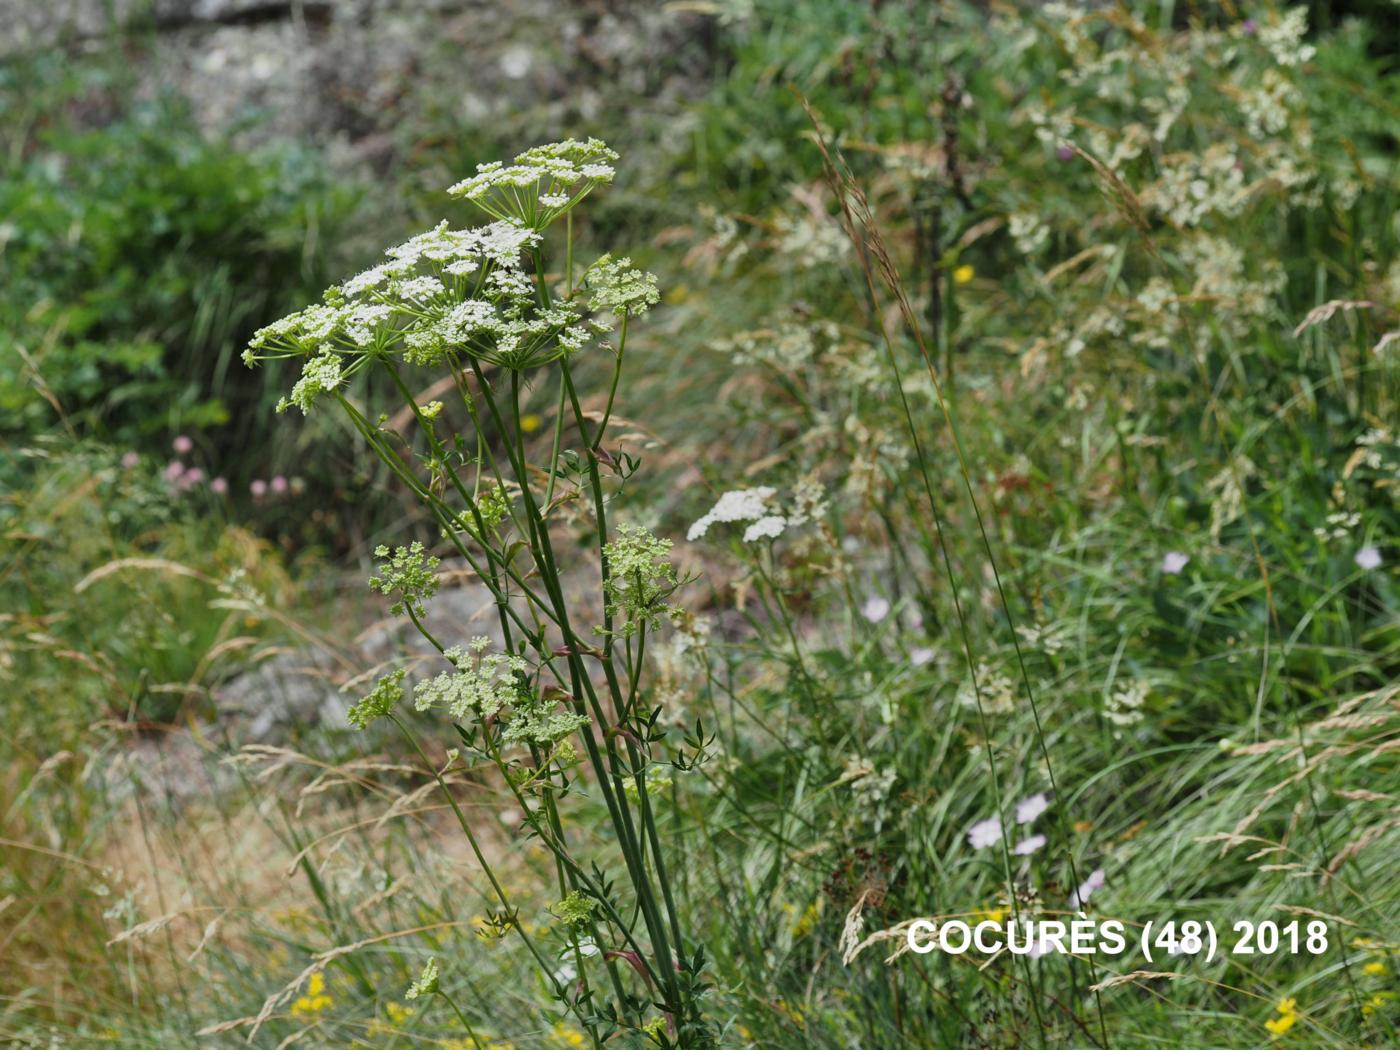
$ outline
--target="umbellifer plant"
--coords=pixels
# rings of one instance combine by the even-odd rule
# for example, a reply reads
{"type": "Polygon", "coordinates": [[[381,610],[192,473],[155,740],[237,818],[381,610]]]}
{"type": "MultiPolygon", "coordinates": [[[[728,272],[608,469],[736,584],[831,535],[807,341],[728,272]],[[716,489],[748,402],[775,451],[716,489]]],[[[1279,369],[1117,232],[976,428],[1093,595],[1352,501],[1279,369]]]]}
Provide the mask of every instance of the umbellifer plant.
{"type": "MultiPolygon", "coordinates": [[[[669,559],[670,544],[634,525],[611,525],[609,514],[636,461],[604,449],[631,323],[659,300],[655,278],[610,255],[576,266],[573,211],[592,190],[613,180],[615,154],[600,141],[568,141],[529,149],[509,165],[487,164],[448,192],[490,215],[490,224],[458,230],[441,225],[387,251],[388,260],[327,290],[323,300],[256,333],[244,361],[300,357],[302,374],[279,408],[337,405],[365,442],[432,515],[446,545],[468,564],[494,597],[503,649],[487,638],[439,640],[425,625],[425,603],[438,590],[437,559],[420,544],[377,549],[381,569],[372,581],[441,653],[442,671],[412,689],[413,707],[445,711],[458,737],[451,762],[494,764],[533,836],[552,853],[559,894],[552,926],[563,945],[547,945],[528,932],[440,771],[436,775],[501,908],[491,922],[522,940],[555,997],[587,1032],[593,1044],[702,1048],[716,1043],[702,1014],[704,951],[686,940],[657,824],[653,794],[664,758],[662,732],[640,686],[648,639],[674,611],[669,601],[678,581],[669,559]],[[565,590],[567,547],[558,540],[562,505],[579,502],[589,508],[599,574],[592,616],[565,590]],[[579,778],[606,808],[618,854],[610,866],[582,856],[566,818],[566,798],[579,778]],[[348,378],[363,370],[401,395],[420,433],[409,441],[363,412],[348,394],[348,378]],[[548,459],[532,463],[521,419],[526,380],[558,387],[548,459]],[[611,354],[612,372],[602,412],[585,412],[571,365],[582,354],[611,354]],[[426,372],[457,405],[447,414],[439,399],[421,403],[413,391],[426,372]],[[445,419],[469,420],[464,433],[449,433],[445,419]],[[570,961],[570,976],[556,964],[560,948],[570,961]]],[[[402,667],[383,677],[350,712],[356,726],[388,718],[427,763],[428,759],[399,706],[407,693],[402,667]]],[[[448,997],[434,969],[432,992],[448,997]]]]}

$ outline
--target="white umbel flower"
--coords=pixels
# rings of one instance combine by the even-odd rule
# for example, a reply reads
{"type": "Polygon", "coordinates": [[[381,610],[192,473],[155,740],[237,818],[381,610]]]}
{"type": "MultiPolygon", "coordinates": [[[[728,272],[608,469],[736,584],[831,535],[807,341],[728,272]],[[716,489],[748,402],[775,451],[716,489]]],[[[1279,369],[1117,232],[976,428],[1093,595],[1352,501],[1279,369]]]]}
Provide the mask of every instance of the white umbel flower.
{"type": "Polygon", "coordinates": [[[782,534],[788,522],[782,515],[766,515],[747,527],[743,535],[743,541],[749,543],[776,538],[782,534]]]}
{"type": "Polygon", "coordinates": [[[692,542],[704,536],[711,525],[718,523],[753,522],[775,515],[775,508],[772,502],[777,490],[766,485],[752,489],[732,490],[724,493],[709,512],[693,523],[687,533],[687,539],[692,542]]]}

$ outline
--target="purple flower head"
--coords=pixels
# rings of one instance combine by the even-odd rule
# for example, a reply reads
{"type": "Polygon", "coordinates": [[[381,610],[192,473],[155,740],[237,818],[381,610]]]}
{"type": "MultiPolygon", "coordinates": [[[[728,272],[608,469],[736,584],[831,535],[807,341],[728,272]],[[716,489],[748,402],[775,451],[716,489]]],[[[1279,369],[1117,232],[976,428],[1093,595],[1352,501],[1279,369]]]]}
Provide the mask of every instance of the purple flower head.
{"type": "Polygon", "coordinates": [[[283,475],[276,475],[271,480],[271,490],[277,494],[283,494],[287,492],[289,488],[288,480],[283,475]]]}
{"type": "Polygon", "coordinates": [[[1066,162],[1072,159],[1075,155],[1073,148],[1067,144],[1062,144],[1057,147],[1056,154],[1060,161],[1066,162]]]}
{"type": "Polygon", "coordinates": [[[1253,36],[1257,31],[1257,23],[1253,18],[1249,18],[1242,23],[1240,28],[1243,33],[1248,36],[1253,36]]]}

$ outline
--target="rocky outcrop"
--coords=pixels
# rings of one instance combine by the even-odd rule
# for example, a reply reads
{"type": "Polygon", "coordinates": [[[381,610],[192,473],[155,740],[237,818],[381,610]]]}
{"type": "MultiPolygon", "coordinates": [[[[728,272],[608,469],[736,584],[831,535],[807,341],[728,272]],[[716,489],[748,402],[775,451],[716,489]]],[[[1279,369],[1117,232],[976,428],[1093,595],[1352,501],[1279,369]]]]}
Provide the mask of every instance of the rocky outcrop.
{"type": "Polygon", "coordinates": [[[609,122],[626,121],[633,110],[672,106],[703,84],[709,65],[709,18],[676,13],[648,0],[275,0],[0,0],[0,16],[7,28],[0,42],[0,59],[42,49],[122,46],[142,71],[143,91],[175,91],[189,100],[199,121],[211,130],[236,128],[247,138],[347,143],[353,154],[374,159],[395,147],[392,134],[407,122],[499,130],[502,122],[529,113],[533,140],[607,112],[609,122]]]}

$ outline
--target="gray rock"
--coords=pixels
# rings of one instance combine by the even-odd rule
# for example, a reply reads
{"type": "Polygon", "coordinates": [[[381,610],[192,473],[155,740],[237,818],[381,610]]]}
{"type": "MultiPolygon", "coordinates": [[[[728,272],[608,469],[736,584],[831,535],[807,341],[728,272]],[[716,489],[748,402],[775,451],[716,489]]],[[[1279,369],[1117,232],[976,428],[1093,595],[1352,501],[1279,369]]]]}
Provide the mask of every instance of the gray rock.
{"type": "Polygon", "coordinates": [[[123,25],[154,30],[126,38],[143,73],[143,93],[174,92],[188,99],[197,120],[211,131],[237,130],[244,144],[289,138],[315,145],[349,143],[338,155],[352,161],[363,154],[353,144],[376,138],[374,156],[381,161],[386,137],[408,125],[422,125],[427,111],[461,121],[463,128],[498,128],[503,120],[526,120],[532,142],[565,133],[578,118],[609,108],[622,122],[632,110],[665,108],[702,87],[703,72],[685,57],[704,49],[684,46],[696,37],[704,21],[643,0],[603,3],[560,0],[163,0],[0,0],[0,16],[7,28],[0,41],[0,60],[18,53],[83,43],[91,49],[117,37],[123,25]]]}
{"type": "Polygon", "coordinates": [[[297,729],[320,725],[345,726],[349,703],[338,687],[348,676],[346,666],[329,653],[308,648],[281,652],[234,678],[214,693],[217,718],[230,733],[244,743],[278,743],[289,739],[297,729]]]}

